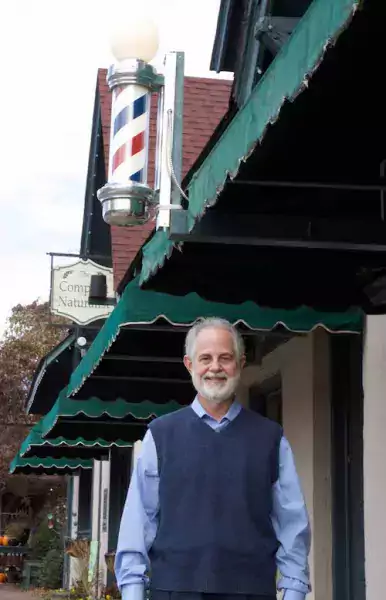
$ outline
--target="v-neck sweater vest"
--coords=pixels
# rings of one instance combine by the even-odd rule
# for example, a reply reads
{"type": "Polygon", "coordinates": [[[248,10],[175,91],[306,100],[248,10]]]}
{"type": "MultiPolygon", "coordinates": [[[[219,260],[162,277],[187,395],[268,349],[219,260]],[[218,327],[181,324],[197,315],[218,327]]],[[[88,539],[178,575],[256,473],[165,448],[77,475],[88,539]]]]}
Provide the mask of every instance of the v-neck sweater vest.
{"type": "Polygon", "coordinates": [[[278,477],[278,457],[282,430],[279,425],[249,410],[242,409],[237,417],[224,428],[218,431],[212,429],[189,406],[178,411],[154,420],[150,425],[157,452],[160,481],[159,488],[159,523],[156,538],[150,551],[151,567],[151,584],[154,589],[183,592],[198,592],[220,594],[247,594],[275,596],[276,556],[278,544],[271,522],[272,502],[272,487],[278,477]]]}

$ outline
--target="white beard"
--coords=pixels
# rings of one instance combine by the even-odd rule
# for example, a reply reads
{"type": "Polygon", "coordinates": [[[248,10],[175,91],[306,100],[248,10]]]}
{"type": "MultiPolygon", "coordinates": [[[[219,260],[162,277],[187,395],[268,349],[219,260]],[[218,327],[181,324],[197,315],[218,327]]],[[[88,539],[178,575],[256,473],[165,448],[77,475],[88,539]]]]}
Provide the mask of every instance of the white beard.
{"type": "Polygon", "coordinates": [[[210,403],[217,405],[232,398],[236,391],[240,378],[240,373],[233,377],[228,377],[221,382],[208,381],[208,379],[198,377],[196,373],[192,370],[192,381],[197,393],[210,403]]]}

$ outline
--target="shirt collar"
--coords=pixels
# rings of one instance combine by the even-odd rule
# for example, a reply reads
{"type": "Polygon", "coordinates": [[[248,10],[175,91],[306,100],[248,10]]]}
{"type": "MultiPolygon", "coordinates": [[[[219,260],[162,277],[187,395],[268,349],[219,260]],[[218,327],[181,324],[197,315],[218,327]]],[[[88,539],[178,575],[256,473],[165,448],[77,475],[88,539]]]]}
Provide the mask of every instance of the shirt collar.
{"type": "MultiPolygon", "coordinates": [[[[228,419],[226,420],[230,421],[234,420],[239,414],[242,408],[241,404],[235,400],[230,407],[227,413],[222,419],[223,420],[228,419]]],[[[199,401],[197,395],[191,405],[192,408],[199,417],[202,418],[208,417],[214,419],[205,410],[199,401]]]]}

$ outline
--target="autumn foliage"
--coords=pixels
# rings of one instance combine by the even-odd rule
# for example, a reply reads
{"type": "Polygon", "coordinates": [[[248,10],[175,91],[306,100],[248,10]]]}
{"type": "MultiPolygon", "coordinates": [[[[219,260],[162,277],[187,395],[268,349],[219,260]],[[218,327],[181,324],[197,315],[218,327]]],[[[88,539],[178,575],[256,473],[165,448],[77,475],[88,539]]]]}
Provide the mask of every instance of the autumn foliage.
{"type": "MultiPolygon", "coordinates": [[[[14,457],[34,420],[25,414],[25,403],[34,372],[40,360],[65,337],[67,332],[66,328],[55,326],[49,311],[48,303],[33,302],[32,304],[14,307],[3,338],[0,342],[0,445],[1,449],[0,458],[0,490],[4,488],[8,478],[9,464],[14,457]]],[[[56,325],[60,323],[56,319],[56,325]]]]}

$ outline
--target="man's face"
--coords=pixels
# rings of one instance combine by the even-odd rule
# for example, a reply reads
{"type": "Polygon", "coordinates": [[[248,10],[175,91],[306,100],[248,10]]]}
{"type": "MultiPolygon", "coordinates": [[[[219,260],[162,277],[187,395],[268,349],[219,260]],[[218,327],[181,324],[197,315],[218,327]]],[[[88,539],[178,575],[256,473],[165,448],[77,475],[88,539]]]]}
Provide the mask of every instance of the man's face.
{"type": "Polygon", "coordinates": [[[184,363],[191,375],[193,384],[199,394],[209,402],[217,404],[233,398],[240,378],[240,371],[244,363],[244,357],[238,362],[231,333],[227,330],[219,327],[208,327],[200,332],[196,339],[193,358],[184,357],[184,363]]]}

